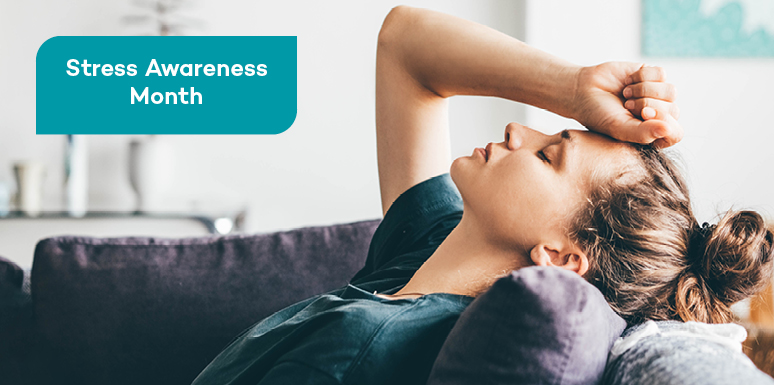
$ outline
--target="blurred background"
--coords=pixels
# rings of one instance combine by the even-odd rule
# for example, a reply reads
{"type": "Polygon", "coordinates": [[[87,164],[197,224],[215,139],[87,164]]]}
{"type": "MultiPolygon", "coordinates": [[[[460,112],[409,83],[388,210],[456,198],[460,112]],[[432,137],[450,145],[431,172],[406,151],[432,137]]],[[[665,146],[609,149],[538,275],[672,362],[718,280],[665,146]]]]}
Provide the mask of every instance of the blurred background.
{"type": "MultiPolygon", "coordinates": [[[[45,236],[71,234],[100,236],[145,235],[180,237],[235,232],[260,232],[371,219],[381,217],[377,171],[374,120],[374,71],[377,34],[384,16],[399,2],[382,0],[294,1],[201,0],[197,1],[133,2],[129,0],[0,0],[0,254],[29,269],[36,240],[45,236]],[[50,37],[64,35],[293,35],[298,36],[298,115],[293,127],[277,136],[90,136],[84,140],[62,136],[35,136],[35,57],[38,47],[50,37]],[[14,166],[40,174],[40,209],[23,211],[11,197],[19,192],[14,166]],[[80,180],[88,213],[68,210],[68,185],[80,180]],[[144,148],[140,160],[130,157],[132,142],[144,148]],[[140,175],[130,179],[130,163],[140,175]]],[[[685,139],[673,149],[687,173],[699,221],[710,221],[728,208],[752,208],[771,218],[774,213],[773,130],[770,115],[774,83],[774,9],[770,0],[753,1],[697,0],[668,1],[641,0],[430,0],[402,2],[409,5],[434,9],[485,24],[546,51],[585,66],[611,60],[637,61],[665,67],[670,81],[678,86],[685,139]],[[692,25],[679,24],[690,14],[692,25]],[[674,38],[694,34],[693,40],[674,38]]],[[[451,100],[452,147],[454,156],[469,155],[474,147],[502,139],[505,124],[515,120],[550,134],[579,124],[537,109],[496,99],[461,97],[451,100]]]]}

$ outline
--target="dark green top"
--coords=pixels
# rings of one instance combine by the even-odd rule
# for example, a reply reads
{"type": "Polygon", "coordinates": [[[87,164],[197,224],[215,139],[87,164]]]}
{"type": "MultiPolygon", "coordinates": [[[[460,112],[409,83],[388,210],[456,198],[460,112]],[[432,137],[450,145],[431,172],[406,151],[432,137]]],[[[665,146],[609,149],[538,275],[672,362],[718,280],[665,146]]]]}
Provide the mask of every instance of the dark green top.
{"type": "Polygon", "coordinates": [[[431,368],[441,346],[460,314],[474,298],[444,293],[429,294],[413,299],[388,300],[375,296],[373,292],[392,294],[400,290],[459,222],[462,214],[462,200],[448,173],[415,185],[400,196],[389,209],[372,238],[365,266],[356,274],[347,286],[294,304],[270,316],[243,332],[206,367],[193,384],[294,384],[345,384],[360,385],[383,384],[425,384],[431,368]]]}

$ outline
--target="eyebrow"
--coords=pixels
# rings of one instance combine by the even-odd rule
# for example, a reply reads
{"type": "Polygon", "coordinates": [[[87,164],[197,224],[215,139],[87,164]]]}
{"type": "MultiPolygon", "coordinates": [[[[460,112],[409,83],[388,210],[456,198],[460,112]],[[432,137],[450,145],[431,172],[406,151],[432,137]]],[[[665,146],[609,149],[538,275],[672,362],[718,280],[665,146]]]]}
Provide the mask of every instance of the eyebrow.
{"type": "Polygon", "coordinates": [[[562,131],[560,135],[562,139],[565,139],[569,141],[567,142],[572,142],[574,141],[574,137],[570,132],[568,129],[566,129],[562,131]]]}
{"type": "Polygon", "coordinates": [[[562,148],[560,163],[560,168],[562,169],[566,168],[567,159],[569,158],[569,154],[574,147],[575,141],[575,135],[571,133],[567,128],[561,132],[560,137],[562,138],[562,142],[560,145],[562,148]]]}

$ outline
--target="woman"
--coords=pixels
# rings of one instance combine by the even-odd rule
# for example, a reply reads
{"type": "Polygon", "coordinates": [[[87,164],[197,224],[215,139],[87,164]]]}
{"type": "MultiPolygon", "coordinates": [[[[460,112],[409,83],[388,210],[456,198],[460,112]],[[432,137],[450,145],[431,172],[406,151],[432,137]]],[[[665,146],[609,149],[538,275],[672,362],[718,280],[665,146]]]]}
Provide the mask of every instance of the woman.
{"type": "Polygon", "coordinates": [[[517,268],[536,265],[569,269],[585,277],[602,291],[613,309],[630,322],[652,319],[692,320],[717,323],[731,320],[730,305],[759,291],[771,275],[773,235],[754,212],[728,213],[717,225],[699,227],[693,215],[685,185],[672,163],[657,150],[681,140],[673,85],[666,83],[662,69],[629,63],[607,63],[593,67],[576,67],[488,28],[436,12],[398,6],[387,16],[378,39],[376,116],[379,175],[384,218],[372,240],[366,264],[344,288],[303,301],[278,312],[243,332],[199,375],[195,384],[424,384],[441,344],[463,309],[498,278],[517,268]],[[513,122],[506,127],[503,142],[492,143],[450,163],[446,98],[459,94],[495,96],[530,104],[579,121],[592,131],[566,131],[548,136],[513,122]]]}

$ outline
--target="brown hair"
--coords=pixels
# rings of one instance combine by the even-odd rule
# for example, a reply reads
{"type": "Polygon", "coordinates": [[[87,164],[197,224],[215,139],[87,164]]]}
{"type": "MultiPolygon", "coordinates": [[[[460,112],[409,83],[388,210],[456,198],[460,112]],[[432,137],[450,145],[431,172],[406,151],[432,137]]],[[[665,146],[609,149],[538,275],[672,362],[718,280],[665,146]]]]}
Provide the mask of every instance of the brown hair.
{"type": "Polygon", "coordinates": [[[733,320],[731,305],[760,291],[771,281],[774,255],[774,235],[766,226],[761,216],[753,211],[728,212],[713,226],[700,227],[693,214],[686,184],[674,163],[661,152],[651,146],[633,145],[643,170],[627,172],[595,187],[586,204],[576,213],[571,236],[588,255],[590,266],[585,278],[602,292],[613,309],[631,324],[649,319],[693,321],[712,323],[725,323],[733,320]]]}

